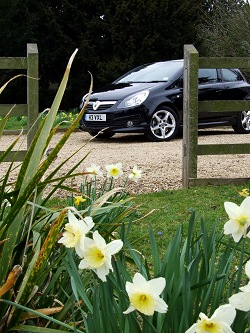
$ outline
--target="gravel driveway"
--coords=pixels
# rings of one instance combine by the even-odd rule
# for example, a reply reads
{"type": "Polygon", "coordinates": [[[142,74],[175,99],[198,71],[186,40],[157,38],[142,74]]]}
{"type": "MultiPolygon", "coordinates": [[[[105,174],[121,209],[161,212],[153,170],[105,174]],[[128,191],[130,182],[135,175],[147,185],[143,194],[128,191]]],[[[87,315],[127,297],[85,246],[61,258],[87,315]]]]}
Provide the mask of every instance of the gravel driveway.
{"type": "MultiPolygon", "coordinates": [[[[52,167],[61,162],[72,152],[85,145],[80,152],[76,154],[69,164],[65,165],[60,171],[61,175],[66,173],[68,168],[80,159],[79,158],[90,152],[88,156],[78,169],[84,171],[86,167],[93,163],[99,164],[105,174],[105,164],[114,164],[122,161],[124,174],[123,181],[131,171],[134,165],[143,171],[141,180],[136,183],[129,181],[127,188],[133,193],[137,193],[159,191],[166,189],[177,189],[182,187],[182,140],[180,137],[168,142],[149,142],[143,135],[133,134],[117,134],[110,139],[106,140],[93,139],[92,141],[88,142],[91,137],[87,133],[75,131],[71,136],[65,146],[59,154],[52,167]]],[[[249,177],[250,151],[248,155],[229,155],[213,156],[199,156],[198,161],[198,177],[221,177],[226,178],[249,177]]],[[[201,143],[211,144],[216,143],[250,143],[250,135],[236,135],[230,128],[225,128],[218,130],[212,129],[208,129],[200,131],[198,141],[201,143]]],[[[16,136],[10,135],[4,135],[1,139],[1,150],[6,149],[16,136]]],[[[53,147],[62,135],[62,133],[58,133],[54,137],[49,147],[53,147]]],[[[0,175],[3,175],[7,167],[7,163],[2,167],[1,165],[0,175]]],[[[74,184],[77,188],[82,179],[74,179],[74,184]]],[[[117,179],[117,186],[121,185],[117,179]]],[[[25,144],[21,147],[25,149],[25,144]]]]}

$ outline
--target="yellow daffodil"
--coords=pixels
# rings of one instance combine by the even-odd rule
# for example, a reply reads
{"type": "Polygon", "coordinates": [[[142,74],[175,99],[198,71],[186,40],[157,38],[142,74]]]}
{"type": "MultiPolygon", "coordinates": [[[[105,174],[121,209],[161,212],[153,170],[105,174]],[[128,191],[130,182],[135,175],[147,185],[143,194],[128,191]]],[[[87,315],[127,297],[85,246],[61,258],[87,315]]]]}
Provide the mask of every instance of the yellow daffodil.
{"type": "Polygon", "coordinates": [[[92,217],[86,217],[82,220],[78,220],[73,213],[69,210],[68,213],[68,221],[70,222],[65,225],[65,230],[62,237],[58,242],[63,244],[64,246],[68,248],[72,248],[74,247],[77,253],[80,253],[84,248],[84,243],[85,235],[93,228],[94,224],[92,217]]]}
{"type": "Polygon", "coordinates": [[[249,196],[249,189],[243,189],[241,190],[243,191],[239,192],[240,196],[246,197],[249,196]]]}
{"type": "Polygon", "coordinates": [[[224,225],[224,233],[227,234],[232,234],[232,236],[235,242],[237,242],[241,239],[242,235],[244,237],[250,237],[250,232],[247,233],[247,230],[250,225],[250,198],[248,195],[243,201],[240,206],[239,206],[234,203],[229,202],[225,202],[224,205],[226,211],[229,217],[229,221],[224,225]]]}
{"type": "Polygon", "coordinates": [[[80,205],[81,202],[85,202],[87,200],[81,196],[77,196],[74,198],[74,202],[76,206],[80,205]]]}
{"type": "Polygon", "coordinates": [[[137,182],[140,177],[141,179],[141,176],[142,170],[137,169],[137,166],[134,166],[131,175],[130,173],[128,177],[132,180],[136,182],[137,182]]]}
{"type": "MultiPolygon", "coordinates": [[[[248,284],[240,288],[241,292],[238,293],[233,295],[229,298],[229,303],[237,309],[242,311],[246,312],[250,311],[250,282],[248,282],[248,284]]],[[[246,264],[245,269],[246,274],[250,280],[250,262],[249,260],[246,264]]]]}
{"type": "Polygon", "coordinates": [[[92,178],[98,177],[96,176],[101,177],[103,176],[103,172],[101,171],[100,166],[95,164],[96,163],[92,163],[89,168],[88,166],[86,169],[86,171],[92,173],[88,175],[92,178]]]}
{"type": "Polygon", "coordinates": [[[118,164],[114,164],[106,165],[107,177],[111,177],[115,179],[118,179],[123,173],[122,167],[122,163],[116,163],[118,164]]]}
{"type": "Polygon", "coordinates": [[[228,304],[220,306],[209,319],[204,313],[200,313],[198,321],[188,329],[185,333],[234,333],[230,327],[233,322],[236,315],[236,311],[234,307],[229,304],[228,304]]]}
{"type": "Polygon", "coordinates": [[[86,237],[85,242],[84,250],[79,253],[78,254],[83,258],[80,263],[79,266],[80,269],[90,269],[94,271],[100,279],[104,282],[106,281],[106,275],[108,275],[110,270],[113,271],[113,268],[111,262],[112,255],[113,255],[120,251],[124,243],[120,240],[115,240],[107,244],[102,236],[96,230],[93,234],[93,239],[86,237]]]}
{"type": "Polygon", "coordinates": [[[122,313],[127,314],[135,310],[137,310],[142,313],[146,315],[153,315],[155,311],[162,313],[166,313],[168,308],[167,304],[159,296],[162,292],[165,287],[166,281],[163,277],[157,278],[147,281],[140,273],[136,273],[133,278],[133,282],[126,282],[126,290],[128,294],[130,302],[129,308],[122,313]]]}

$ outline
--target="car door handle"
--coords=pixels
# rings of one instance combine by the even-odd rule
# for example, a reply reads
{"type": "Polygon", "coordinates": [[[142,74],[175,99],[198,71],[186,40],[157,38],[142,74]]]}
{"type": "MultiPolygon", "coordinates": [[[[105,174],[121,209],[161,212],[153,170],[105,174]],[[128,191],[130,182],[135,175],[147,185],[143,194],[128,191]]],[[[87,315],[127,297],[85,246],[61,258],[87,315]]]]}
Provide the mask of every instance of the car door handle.
{"type": "Polygon", "coordinates": [[[217,94],[221,94],[223,91],[223,89],[220,89],[216,90],[216,92],[217,94]]]}

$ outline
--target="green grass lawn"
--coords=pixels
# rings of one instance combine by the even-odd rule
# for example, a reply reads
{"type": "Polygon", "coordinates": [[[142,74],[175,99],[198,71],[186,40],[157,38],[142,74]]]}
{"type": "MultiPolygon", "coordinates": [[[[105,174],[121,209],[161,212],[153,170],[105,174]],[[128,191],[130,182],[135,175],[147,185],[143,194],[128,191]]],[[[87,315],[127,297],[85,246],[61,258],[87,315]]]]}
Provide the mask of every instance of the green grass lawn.
{"type": "MultiPolygon", "coordinates": [[[[137,195],[135,199],[136,204],[140,205],[139,210],[141,216],[154,209],[156,210],[151,215],[140,221],[136,222],[131,233],[134,240],[139,239],[143,240],[149,244],[147,235],[149,224],[152,225],[154,232],[158,239],[161,247],[165,248],[168,242],[174,235],[178,227],[183,223],[184,233],[187,228],[191,213],[195,212],[197,220],[203,218],[211,229],[217,219],[219,223],[218,225],[223,231],[223,226],[228,219],[227,215],[224,208],[224,202],[228,201],[240,204],[245,199],[238,194],[244,188],[248,188],[248,185],[243,186],[229,185],[224,186],[214,186],[194,187],[186,190],[182,189],[174,190],[167,190],[161,192],[137,195]]],[[[147,245],[144,250],[147,252],[147,245]]]]}
{"type": "MultiPolygon", "coordinates": [[[[241,186],[229,185],[223,186],[211,186],[195,187],[188,189],[169,190],[153,193],[148,193],[136,195],[134,201],[136,206],[138,206],[138,213],[132,226],[130,234],[130,240],[146,257],[151,253],[149,245],[149,226],[151,225],[157,238],[161,253],[164,253],[169,240],[173,237],[180,225],[183,225],[183,232],[186,233],[191,213],[195,212],[196,218],[199,220],[203,218],[211,230],[216,220],[218,223],[219,232],[223,231],[223,225],[229,220],[224,208],[224,202],[228,201],[233,202],[239,205],[243,201],[244,197],[239,196],[239,192],[244,188],[249,188],[249,185],[241,186]],[[150,211],[154,211],[151,214],[145,217],[150,211]]],[[[50,206],[57,208],[64,207],[70,204],[70,202],[54,199],[49,202],[50,206]]]]}

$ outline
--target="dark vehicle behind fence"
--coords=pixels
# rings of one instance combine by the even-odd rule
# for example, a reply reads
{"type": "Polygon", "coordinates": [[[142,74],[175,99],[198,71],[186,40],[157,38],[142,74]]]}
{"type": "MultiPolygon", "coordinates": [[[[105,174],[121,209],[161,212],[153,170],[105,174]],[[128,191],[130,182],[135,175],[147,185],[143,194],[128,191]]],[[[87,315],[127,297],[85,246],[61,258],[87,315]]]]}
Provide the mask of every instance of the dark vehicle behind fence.
{"type": "MultiPolygon", "coordinates": [[[[150,140],[157,141],[167,141],[175,137],[181,128],[183,118],[182,114],[183,104],[183,60],[171,60],[173,61],[158,62],[142,65],[130,71],[112,83],[100,90],[92,93],[85,113],[80,123],[80,129],[88,132],[92,135],[95,135],[102,130],[98,137],[107,138],[111,137],[116,133],[144,133],[150,140]]],[[[250,86],[239,69],[233,69],[225,68],[223,69],[199,69],[198,75],[199,79],[198,86],[199,100],[246,100],[250,99],[250,86]]],[[[199,113],[198,123],[200,128],[223,126],[232,126],[235,132],[245,134],[250,133],[250,111],[246,111],[240,112],[221,112],[199,113]]],[[[82,107],[87,95],[85,95],[81,102],[80,109],[82,107]]]]}

